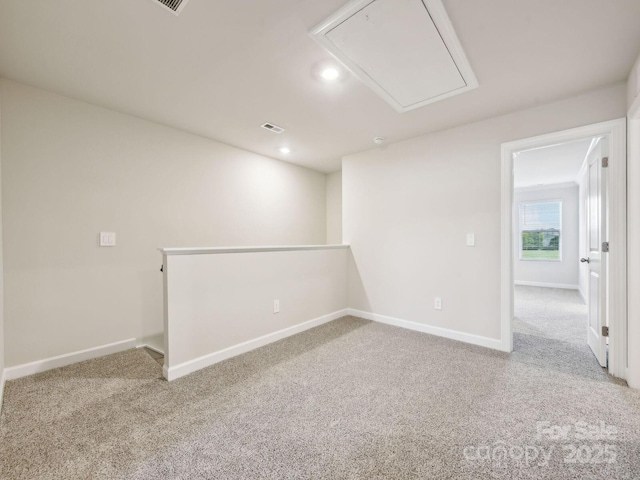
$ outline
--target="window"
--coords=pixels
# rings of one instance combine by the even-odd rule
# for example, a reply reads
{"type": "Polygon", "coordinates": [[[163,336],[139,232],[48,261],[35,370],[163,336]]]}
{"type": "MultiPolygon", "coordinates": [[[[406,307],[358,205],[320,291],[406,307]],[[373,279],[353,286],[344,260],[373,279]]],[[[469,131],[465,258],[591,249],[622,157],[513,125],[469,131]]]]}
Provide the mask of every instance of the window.
{"type": "Polygon", "coordinates": [[[520,260],[549,261],[561,261],[561,221],[562,201],[544,201],[546,202],[519,203],[520,247],[520,260]]]}

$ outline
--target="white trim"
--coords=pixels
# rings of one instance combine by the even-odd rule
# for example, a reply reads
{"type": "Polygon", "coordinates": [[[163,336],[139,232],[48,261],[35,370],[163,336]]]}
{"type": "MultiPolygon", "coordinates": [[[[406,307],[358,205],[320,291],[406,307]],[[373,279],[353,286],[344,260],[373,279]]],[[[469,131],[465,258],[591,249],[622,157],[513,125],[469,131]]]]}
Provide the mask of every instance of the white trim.
{"type": "Polygon", "coordinates": [[[164,355],[164,352],[158,348],[147,344],[141,344],[136,346],[137,349],[145,348],[153,351],[159,354],[164,355]]]}
{"type": "Polygon", "coordinates": [[[163,375],[169,382],[189,374],[228,359],[248,352],[285,338],[302,332],[348,315],[348,309],[343,309],[294,326],[290,327],[223,349],[171,367],[167,368],[165,359],[165,365],[163,368],[163,375]]]}
{"type": "Polygon", "coordinates": [[[514,231],[513,227],[514,215],[514,164],[513,151],[506,148],[505,143],[501,147],[501,220],[501,278],[500,282],[501,302],[500,312],[501,318],[501,341],[503,350],[509,352],[513,351],[512,323],[514,315],[514,270],[515,262],[513,257],[514,231]]]}
{"type": "Polygon", "coordinates": [[[6,380],[5,375],[5,371],[1,369],[0,374],[0,416],[2,412],[3,400],[4,392],[6,380]]]}
{"type": "Polygon", "coordinates": [[[540,191],[561,189],[572,188],[576,188],[580,185],[576,182],[563,182],[565,183],[548,184],[531,186],[517,187],[513,186],[516,193],[520,193],[540,191]]]}
{"type": "Polygon", "coordinates": [[[403,113],[477,88],[479,84],[450,20],[445,8],[441,0],[421,0],[424,6],[437,29],[446,47],[464,82],[465,86],[407,106],[401,104],[378,83],[364,70],[353,61],[337,46],[326,36],[329,32],[376,0],[352,0],[344,6],[310,30],[309,35],[341,62],[356,76],[398,112],[403,113]]]}
{"type": "Polygon", "coordinates": [[[586,305],[587,301],[585,294],[582,289],[583,288],[578,287],[578,291],[583,301],[586,305]]]}
{"type": "Polygon", "coordinates": [[[627,137],[626,118],[621,120],[618,128],[612,128],[609,144],[609,166],[607,174],[609,181],[607,189],[608,203],[609,242],[611,249],[608,254],[608,287],[609,291],[608,318],[610,331],[609,338],[609,373],[617,377],[626,379],[627,369],[627,269],[627,137]]]}
{"type": "Polygon", "coordinates": [[[609,254],[609,283],[610,299],[608,307],[608,315],[610,330],[609,343],[610,347],[609,370],[611,374],[622,378],[626,377],[627,341],[627,319],[626,210],[626,120],[625,118],[514,141],[502,144],[501,149],[501,301],[501,336],[504,347],[512,347],[513,293],[513,218],[513,154],[518,151],[592,137],[609,136],[609,209],[611,213],[609,227],[609,242],[612,248],[609,254]]]}
{"type": "MultiPolygon", "coordinates": [[[[640,98],[639,94],[632,103],[628,113],[628,144],[629,148],[628,165],[628,250],[629,254],[628,263],[628,292],[632,293],[628,296],[628,368],[627,380],[630,387],[640,389],[640,297],[637,293],[640,289],[640,255],[637,247],[640,243],[640,98]]],[[[640,76],[640,67],[637,72],[640,76]]],[[[637,86],[640,88],[640,81],[637,86]]]]}
{"type": "Polygon", "coordinates": [[[523,281],[516,280],[514,283],[515,285],[528,286],[548,288],[564,289],[575,290],[580,290],[579,285],[568,284],[554,283],[539,282],[523,281]]]}
{"type": "Polygon", "coordinates": [[[420,323],[359,310],[353,309],[348,309],[349,315],[373,321],[441,337],[496,350],[505,351],[501,340],[462,332],[428,325],[420,323]]]}
{"type": "Polygon", "coordinates": [[[135,348],[135,338],[83,350],[49,358],[11,367],[5,368],[4,374],[5,380],[12,380],[23,377],[70,365],[76,363],[119,352],[135,348]]]}
{"type": "Polygon", "coordinates": [[[341,244],[339,245],[301,245],[279,246],[258,246],[236,247],[211,247],[189,248],[159,248],[158,250],[165,255],[189,255],[212,254],[245,253],[268,252],[295,251],[323,250],[340,249],[346,249],[350,246],[341,244]]]}

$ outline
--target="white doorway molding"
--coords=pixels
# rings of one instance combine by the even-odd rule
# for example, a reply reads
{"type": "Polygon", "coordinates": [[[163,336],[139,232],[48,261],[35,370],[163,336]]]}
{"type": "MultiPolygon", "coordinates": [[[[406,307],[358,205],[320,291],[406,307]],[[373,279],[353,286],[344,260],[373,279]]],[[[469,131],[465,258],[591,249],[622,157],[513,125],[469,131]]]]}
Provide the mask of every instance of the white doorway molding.
{"type": "Polygon", "coordinates": [[[628,292],[635,292],[628,299],[628,364],[627,379],[629,386],[640,389],[640,293],[640,235],[640,95],[638,95],[628,112],[628,175],[627,179],[628,201],[628,292]]]}
{"type": "Polygon", "coordinates": [[[501,209],[501,335],[502,349],[509,352],[513,351],[513,337],[512,326],[514,314],[513,207],[513,189],[514,153],[524,150],[558,144],[591,137],[605,136],[609,138],[609,241],[611,249],[609,254],[609,300],[607,310],[610,330],[609,335],[609,371],[612,375],[623,378],[627,377],[627,198],[626,118],[610,121],[519,140],[502,144],[501,209]]]}

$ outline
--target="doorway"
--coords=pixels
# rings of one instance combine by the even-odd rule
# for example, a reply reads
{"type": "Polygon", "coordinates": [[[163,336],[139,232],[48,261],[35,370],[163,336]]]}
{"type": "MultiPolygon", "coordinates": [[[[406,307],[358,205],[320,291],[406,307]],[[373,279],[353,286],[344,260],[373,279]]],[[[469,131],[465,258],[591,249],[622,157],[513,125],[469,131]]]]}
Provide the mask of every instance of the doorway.
{"type": "Polygon", "coordinates": [[[558,357],[569,352],[580,353],[581,363],[594,363],[594,355],[602,367],[607,365],[607,344],[600,325],[607,318],[599,313],[602,298],[606,296],[606,276],[600,274],[604,270],[599,246],[600,238],[606,236],[601,227],[606,226],[606,178],[601,160],[608,155],[608,137],[588,137],[581,139],[514,152],[514,216],[513,220],[514,270],[514,349],[519,350],[519,343],[537,344],[541,356],[555,348],[558,357]]]}
{"type": "Polygon", "coordinates": [[[502,145],[502,219],[501,260],[502,292],[501,309],[503,350],[513,351],[513,333],[525,330],[552,339],[557,336],[590,346],[598,362],[613,375],[624,378],[626,373],[626,187],[626,121],[622,119],[512,142],[502,145]],[[520,300],[518,307],[519,318],[515,315],[516,299],[520,300]],[[535,318],[546,315],[546,319],[536,323],[535,318]],[[557,317],[547,315],[550,311],[558,313],[557,317]]]}

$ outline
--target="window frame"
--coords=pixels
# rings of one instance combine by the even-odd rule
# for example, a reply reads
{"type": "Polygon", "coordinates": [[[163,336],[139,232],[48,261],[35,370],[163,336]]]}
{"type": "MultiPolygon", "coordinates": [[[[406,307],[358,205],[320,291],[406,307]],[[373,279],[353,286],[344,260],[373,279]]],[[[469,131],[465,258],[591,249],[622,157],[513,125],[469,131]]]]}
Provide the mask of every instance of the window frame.
{"type": "Polygon", "coordinates": [[[563,240],[564,236],[563,213],[563,199],[552,198],[554,199],[534,200],[522,201],[517,203],[518,209],[518,237],[519,261],[528,262],[552,262],[561,263],[563,260],[563,240]],[[559,222],[560,226],[559,243],[559,259],[553,259],[523,258],[523,242],[522,235],[523,231],[522,212],[522,207],[525,205],[542,204],[549,204],[551,203],[555,203],[559,204],[559,222]]]}

